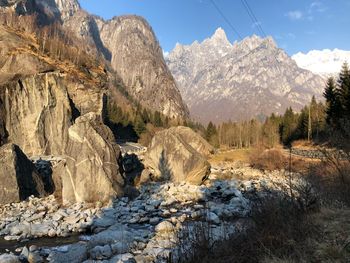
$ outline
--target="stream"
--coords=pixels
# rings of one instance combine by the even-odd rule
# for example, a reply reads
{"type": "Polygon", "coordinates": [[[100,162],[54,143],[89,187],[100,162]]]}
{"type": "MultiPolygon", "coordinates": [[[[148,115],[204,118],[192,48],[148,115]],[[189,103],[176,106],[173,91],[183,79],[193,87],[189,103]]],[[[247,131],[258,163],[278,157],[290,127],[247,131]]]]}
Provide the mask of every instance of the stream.
{"type": "Polygon", "coordinates": [[[44,237],[36,239],[27,240],[19,241],[9,241],[5,240],[2,236],[0,239],[0,254],[4,253],[13,252],[14,254],[18,254],[21,252],[19,252],[14,251],[18,248],[22,248],[27,245],[28,249],[31,245],[34,245],[38,247],[43,247],[50,248],[54,247],[67,245],[79,242],[81,240],[80,238],[81,234],[75,234],[68,237],[58,237],[54,238],[44,237]]]}

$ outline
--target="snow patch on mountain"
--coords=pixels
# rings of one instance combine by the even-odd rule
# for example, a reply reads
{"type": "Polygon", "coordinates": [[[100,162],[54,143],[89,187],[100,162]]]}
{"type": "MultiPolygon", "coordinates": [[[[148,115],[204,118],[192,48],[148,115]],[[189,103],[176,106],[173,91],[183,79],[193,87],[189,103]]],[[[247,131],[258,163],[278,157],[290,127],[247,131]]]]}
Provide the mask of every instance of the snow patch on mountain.
{"type": "Polygon", "coordinates": [[[309,70],[316,74],[326,77],[330,75],[335,75],[339,73],[344,62],[350,63],[350,51],[348,51],[337,49],[332,50],[328,49],[322,50],[313,50],[305,54],[300,52],[292,56],[292,59],[295,60],[299,67],[309,70]]]}

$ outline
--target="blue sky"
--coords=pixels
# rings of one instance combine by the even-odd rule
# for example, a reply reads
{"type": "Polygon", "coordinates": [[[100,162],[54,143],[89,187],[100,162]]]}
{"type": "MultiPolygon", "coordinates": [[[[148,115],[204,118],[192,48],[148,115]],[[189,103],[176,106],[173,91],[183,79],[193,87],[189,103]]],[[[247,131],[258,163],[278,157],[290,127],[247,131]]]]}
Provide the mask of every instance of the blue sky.
{"type": "MultiPolygon", "coordinates": [[[[226,32],[230,41],[240,40],[238,36],[214,7],[211,1],[215,2],[224,15],[243,38],[253,34],[259,35],[259,31],[247,14],[241,0],[78,0],[83,8],[91,13],[98,15],[106,19],[110,19],[114,16],[125,14],[137,14],[146,18],[157,35],[163,50],[168,51],[172,50],[177,42],[184,44],[189,44],[196,40],[200,41],[212,35],[217,27],[222,27],[226,32]]],[[[266,34],[273,36],[280,47],[285,49],[291,56],[299,51],[304,52],[315,49],[335,48],[350,50],[350,0],[246,0],[250,6],[266,34]]]]}

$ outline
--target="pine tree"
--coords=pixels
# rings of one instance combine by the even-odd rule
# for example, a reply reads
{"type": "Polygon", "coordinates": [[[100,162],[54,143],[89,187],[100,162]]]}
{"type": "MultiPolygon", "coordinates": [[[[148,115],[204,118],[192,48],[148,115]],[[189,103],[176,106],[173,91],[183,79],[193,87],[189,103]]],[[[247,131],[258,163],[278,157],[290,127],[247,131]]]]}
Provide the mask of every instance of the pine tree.
{"type": "Polygon", "coordinates": [[[326,123],[334,128],[336,127],[339,121],[339,120],[342,116],[342,109],[338,91],[333,77],[332,79],[332,77],[328,79],[325,90],[324,95],[326,99],[327,104],[326,115],[326,123]]]}
{"type": "Polygon", "coordinates": [[[295,136],[295,132],[297,127],[297,120],[292,108],[291,107],[287,109],[283,117],[281,126],[280,127],[280,132],[282,141],[284,144],[288,144],[293,140],[295,136]]]}
{"type": "Polygon", "coordinates": [[[338,83],[338,87],[341,105],[342,107],[343,113],[342,117],[348,117],[349,119],[350,113],[350,71],[347,63],[345,62],[342,67],[342,69],[339,75],[338,83]]]}
{"type": "Polygon", "coordinates": [[[157,127],[163,127],[163,123],[160,112],[159,111],[155,111],[154,113],[153,124],[157,127]]]}
{"type": "Polygon", "coordinates": [[[141,114],[137,113],[134,121],[134,127],[135,131],[139,137],[146,129],[146,126],[142,117],[141,114]]]}
{"type": "Polygon", "coordinates": [[[149,123],[150,121],[150,117],[148,111],[144,108],[142,112],[142,118],[144,122],[145,123],[149,123]]]}
{"type": "Polygon", "coordinates": [[[206,130],[206,136],[205,136],[208,142],[209,141],[210,141],[213,136],[217,134],[217,130],[215,125],[211,122],[209,122],[209,123],[206,130]]]}

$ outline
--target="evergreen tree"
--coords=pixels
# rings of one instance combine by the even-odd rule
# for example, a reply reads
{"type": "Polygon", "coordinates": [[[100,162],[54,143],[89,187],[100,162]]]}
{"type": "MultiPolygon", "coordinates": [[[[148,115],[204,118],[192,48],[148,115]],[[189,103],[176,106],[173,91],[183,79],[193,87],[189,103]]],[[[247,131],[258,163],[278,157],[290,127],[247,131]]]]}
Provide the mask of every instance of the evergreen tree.
{"type": "Polygon", "coordinates": [[[163,123],[160,112],[159,111],[155,111],[154,113],[153,124],[157,127],[163,127],[163,123]]]}
{"type": "Polygon", "coordinates": [[[150,121],[150,117],[148,111],[144,108],[142,112],[142,118],[144,122],[145,123],[149,123],[150,121]]]}
{"type": "Polygon", "coordinates": [[[332,77],[328,79],[325,90],[324,95],[326,99],[327,104],[326,115],[326,123],[334,128],[337,126],[339,120],[342,116],[342,109],[338,91],[333,77],[332,79],[332,77]]]}
{"type": "Polygon", "coordinates": [[[349,68],[347,63],[345,62],[342,67],[342,69],[339,75],[338,84],[339,95],[343,113],[341,117],[349,117],[350,115],[350,73],[349,68]]]}
{"type": "Polygon", "coordinates": [[[135,131],[139,137],[146,129],[146,126],[144,121],[141,115],[142,114],[137,113],[134,121],[134,127],[135,131]]]}
{"type": "Polygon", "coordinates": [[[205,136],[208,142],[209,141],[210,143],[211,138],[215,135],[217,134],[217,130],[215,125],[211,122],[210,121],[207,127],[205,136]]]}
{"type": "Polygon", "coordinates": [[[282,142],[285,144],[289,144],[295,137],[295,133],[297,126],[297,119],[291,107],[287,109],[282,119],[282,122],[280,127],[280,131],[282,142]]]}

